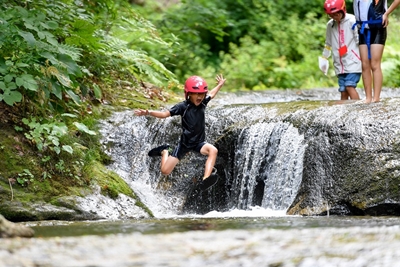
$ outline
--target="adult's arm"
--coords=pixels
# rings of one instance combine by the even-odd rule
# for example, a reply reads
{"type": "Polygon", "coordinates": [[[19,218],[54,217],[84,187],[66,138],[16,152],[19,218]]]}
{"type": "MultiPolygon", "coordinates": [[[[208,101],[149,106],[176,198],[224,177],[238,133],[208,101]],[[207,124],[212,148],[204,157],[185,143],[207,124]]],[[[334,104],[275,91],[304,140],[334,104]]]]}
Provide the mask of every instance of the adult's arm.
{"type": "Polygon", "coordinates": [[[400,3],[400,0],[394,0],[392,4],[390,5],[388,9],[384,14],[382,17],[382,23],[384,27],[387,27],[389,23],[389,15],[397,8],[400,3]]]}

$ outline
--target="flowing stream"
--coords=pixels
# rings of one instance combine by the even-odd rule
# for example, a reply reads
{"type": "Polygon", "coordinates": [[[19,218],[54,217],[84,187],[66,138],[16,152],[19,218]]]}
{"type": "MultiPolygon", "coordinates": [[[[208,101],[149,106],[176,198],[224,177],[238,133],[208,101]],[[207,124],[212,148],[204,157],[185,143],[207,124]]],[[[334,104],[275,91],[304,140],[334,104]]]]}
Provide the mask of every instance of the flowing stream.
{"type": "MultiPolygon", "coordinates": [[[[280,121],[266,123],[262,118],[274,114],[263,114],[262,109],[247,109],[241,104],[316,100],[331,101],[339,98],[339,93],[334,89],[320,89],[322,90],[266,92],[230,94],[221,93],[211,104],[207,128],[228,129],[242,116],[253,122],[248,126],[240,128],[234,149],[228,149],[220,155],[216,165],[223,178],[218,186],[226,190],[212,190],[202,195],[192,195],[193,179],[202,174],[204,157],[192,154],[185,158],[170,177],[163,177],[159,172],[159,159],[149,159],[146,152],[165,141],[174,145],[180,134],[179,120],[172,118],[162,120],[133,116],[132,111],[120,112],[102,124],[105,150],[113,157],[113,162],[109,167],[123,177],[153,214],[155,218],[72,222],[51,221],[23,223],[35,229],[35,238],[27,240],[7,239],[0,242],[0,266],[157,266],[314,266],[396,266],[400,257],[400,217],[361,217],[331,216],[307,217],[286,215],[286,211],[294,199],[301,181],[305,146],[302,135],[290,124],[280,121]],[[237,105],[228,109],[223,108],[226,103],[237,105]]],[[[397,90],[383,89],[382,98],[398,97],[397,90]]],[[[207,133],[214,141],[222,133],[217,131],[207,133]]],[[[222,139],[220,145],[226,145],[222,139]]]]}

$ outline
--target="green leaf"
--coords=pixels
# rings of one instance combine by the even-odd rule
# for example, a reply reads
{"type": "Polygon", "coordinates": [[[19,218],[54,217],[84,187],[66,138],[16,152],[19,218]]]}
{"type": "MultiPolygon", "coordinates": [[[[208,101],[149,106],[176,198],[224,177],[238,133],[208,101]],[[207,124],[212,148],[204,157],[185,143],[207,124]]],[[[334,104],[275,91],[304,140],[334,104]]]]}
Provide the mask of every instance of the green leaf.
{"type": "Polygon", "coordinates": [[[80,68],[76,62],[68,55],[64,54],[59,54],[57,58],[57,59],[67,67],[68,71],[78,77],[81,77],[82,75],[81,69],[80,68]]]}
{"type": "Polygon", "coordinates": [[[22,127],[18,126],[14,126],[14,129],[19,132],[22,132],[24,129],[22,127]]]}
{"type": "Polygon", "coordinates": [[[68,127],[65,125],[59,125],[61,126],[54,125],[51,133],[52,135],[60,137],[66,134],[67,134],[68,130],[68,127]]]}
{"type": "Polygon", "coordinates": [[[58,42],[56,38],[51,33],[47,32],[45,32],[47,42],[53,45],[53,46],[57,46],[58,44],[58,42]]]}
{"type": "Polygon", "coordinates": [[[24,185],[25,181],[25,179],[18,177],[17,176],[17,180],[19,184],[24,185]]]}
{"type": "Polygon", "coordinates": [[[17,87],[16,83],[12,82],[11,82],[7,84],[8,89],[13,90],[17,88],[17,87]]]}
{"type": "Polygon", "coordinates": [[[81,101],[78,95],[77,95],[71,90],[66,90],[66,92],[73,100],[76,104],[80,104],[81,102],[81,101]]]}
{"type": "Polygon", "coordinates": [[[78,116],[74,114],[67,113],[63,113],[62,115],[61,113],[61,116],[75,118],[79,117],[78,116]]]}
{"type": "Polygon", "coordinates": [[[29,90],[33,91],[37,91],[38,89],[38,85],[36,81],[32,75],[28,74],[22,74],[22,75],[16,78],[16,82],[17,86],[21,86],[29,90]]]}
{"type": "Polygon", "coordinates": [[[88,129],[86,125],[82,123],[76,122],[72,123],[77,127],[79,131],[84,132],[90,135],[96,135],[96,132],[93,131],[88,129]]]}
{"type": "Polygon", "coordinates": [[[30,23],[27,22],[25,23],[24,24],[27,29],[35,30],[34,31],[38,32],[39,31],[37,27],[36,27],[30,23]]]}
{"type": "Polygon", "coordinates": [[[8,83],[12,81],[14,79],[15,75],[13,74],[6,74],[8,75],[4,76],[4,81],[8,83]]]}
{"type": "Polygon", "coordinates": [[[66,87],[71,88],[71,81],[69,77],[69,76],[66,75],[62,73],[59,73],[55,75],[57,79],[62,85],[66,87]]]}
{"type": "Polygon", "coordinates": [[[25,125],[29,125],[29,120],[27,118],[23,118],[22,121],[25,125]]]}
{"type": "Polygon", "coordinates": [[[42,32],[38,32],[38,36],[41,40],[45,38],[47,36],[42,32]]]}
{"type": "Polygon", "coordinates": [[[101,100],[102,98],[102,92],[100,88],[97,84],[93,84],[93,88],[94,94],[97,100],[101,100]]]}
{"type": "Polygon", "coordinates": [[[28,44],[28,45],[33,46],[36,44],[36,40],[32,33],[28,32],[20,31],[18,31],[18,34],[23,37],[28,44]]]}
{"type": "Polygon", "coordinates": [[[51,86],[52,92],[57,98],[61,100],[62,98],[62,90],[61,86],[55,81],[53,80],[51,81],[52,87],[51,86]]]}
{"type": "Polygon", "coordinates": [[[44,52],[39,53],[41,57],[42,55],[42,57],[47,59],[54,65],[58,65],[59,63],[58,61],[52,53],[46,51],[44,52]]]}
{"type": "Polygon", "coordinates": [[[31,65],[24,63],[16,63],[15,66],[23,68],[25,67],[29,67],[31,65]]]}
{"type": "Polygon", "coordinates": [[[57,29],[59,26],[57,22],[53,21],[47,21],[46,24],[49,29],[57,29]]]}
{"type": "Polygon", "coordinates": [[[0,73],[4,74],[2,75],[6,74],[7,70],[7,67],[5,62],[3,58],[1,56],[0,58],[0,73]]]}
{"type": "Polygon", "coordinates": [[[3,98],[4,102],[11,106],[13,106],[14,103],[18,103],[21,102],[22,98],[22,94],[20,92],[16,91],[9,91],[8,94],[3,94],[3,98]]]}
{"type": "Polygon", "coordinates": [[[7,87],[5,83],[1,81],[0,82],[0,89],[4,90],[3,91],[7,89],[7,87]]]}
{"type": "Polygon", "coordinates": [[[58,147],[60,144],[58,138],[53,138],[51,141],[54,146],[58,147]]]}
{"type": "Polygon", "coordinates": [[[56,152],[57,155],[60,154],[61,151],[59,147],[54,147],[51,149],[55,152],[56,152]]]}
{"type": "Polygon", "coordinates": [[[43,143],[39,142],[37,142],[36,147],[37,147],[39,151],[43,151],[43,143]]]}
{"type": "Polygon", "coordinates": [[[62,151],[63,150],[71,154],[73,154],[73,150],[71,146],[67,145],[63,145],[62,147],[62,151]]]}

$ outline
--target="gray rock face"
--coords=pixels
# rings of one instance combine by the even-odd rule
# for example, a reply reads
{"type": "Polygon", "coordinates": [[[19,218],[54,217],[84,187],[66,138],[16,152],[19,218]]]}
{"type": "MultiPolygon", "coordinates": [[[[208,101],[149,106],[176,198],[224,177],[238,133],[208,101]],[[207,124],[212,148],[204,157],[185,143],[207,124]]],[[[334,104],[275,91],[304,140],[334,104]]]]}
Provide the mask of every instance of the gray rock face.
{"type": "Polygon", "coordinates": [[[293,123],[299,125],[299,131],[303,133],[307,142],[307,147],[304,159],[303,179],[298,193],[287,213],[292,214],[303,214],[310,215],[331,213],[361,215],[400,215],[400,196],[399,192],[400,180],[400,138],[399,99],[392,99],[386,102],[367,105],[361,104],[337,106],[320,109],[302,115],[296,114],[291,117],[293,123]]]}
{"type": "Polygon", "coordinates": [[[0,212],[10,220],[14,222],[29,221],[52,220],[81,221],[82,220],[100,220],[104,219],[108,220],[129,219],[147,218],[151,216],[143,209],[137,206],[135,200],[121,193],[115,200],[100,194],[100,190],[94,189],[94,192],[83,197],[77,196],[65,196],[57,199],[57,206],[43,201],[31,203],[22,203],[16,200],[10,201],[4,201],[1,203],[0,212]]]}
{"type": "MultiPolygon", "coordinates": [[[[293,112],[286,113],[281,109],[274,115],[274,109],[266,106],[263,112],[257,107],[252,108],[255,114],[261,112],[267,115],[263,119],[249,120],[240,123],[236,122],[231,128],[236,128],[228,134],[220,136],[217,143],[220,151],[218,163],[226,182],[223,190],[230,189],[227,197],[242,198],[233,192],[236,170],[244,168],[243,161],[235,162],[243,145],[239,137],[242,132],[256,123],[277,124],[277,122],[285,123],[297,129],[298,133],[297,139],[305,145],[305,152],[300,154],[299,149],[290,151],[282,161],[293,161],[290,155],[297,154],[298,160],[302,162],[301,182],[299,188],[285,187],[279,190],[296,190],[295,196],[287,208],[288,214],[314,215],[332,214],[353,215],[400,215],[400,145],[400,138],[399,99],[392,99],[380,103],[372,104],[353,103],[344,105],[323,106],[312,110],[307,110],[309,104],[299,105],[297,110],[293,112]]],[[[244,199],[252,204],[274,209],[275,205],[265,205],[265,199],[278,192],[270,189],[272,185],[268,182],[273,173],[279,170],[272,165],[280,164],[280,168],[285,166],[280,162],[264,159],[276,157],[279,150],[284,150],[289,145],[284,143],[286,138],[292,138],[287,135],[265,135],[266,129],[258,133],[259,150],[276,146],[280,149],[271,150],[258,159],[254,151],[247,156],[256,160],[260,170],[251,174],[257,176],[255,180],[265,188],[250,187],[248,181],[246,187],[254,191],[245,193],[253,199],[244,199]],[[257,197],[264,200],[256,202],[257,194],[262,196],[257,197]]],[[[280,173],[281,179],[276,183],[286,183],[291,179],[290,174],[280,173]]],[[[290,146],[297,147],[295,139],[291,139],[290,146]]],[[[294,166],[289,172],[297,172],[294,166]]],[[[242,205],[239,199],[237,207],[242,205]]],[[[287,105],[298,105],[294,102],[287,105]]],[[[248,177],[241,177],[250,181],[248,177]]],[[[258,148],[254,145],[253,150],[258,148]]]]}

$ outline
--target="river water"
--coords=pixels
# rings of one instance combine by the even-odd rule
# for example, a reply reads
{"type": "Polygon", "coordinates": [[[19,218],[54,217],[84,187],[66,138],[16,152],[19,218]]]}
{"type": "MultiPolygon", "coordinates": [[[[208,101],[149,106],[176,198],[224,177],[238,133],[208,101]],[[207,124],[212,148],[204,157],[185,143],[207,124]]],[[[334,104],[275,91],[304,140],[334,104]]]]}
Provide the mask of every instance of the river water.
{"type": "MultiPolygon", "coordinates": [[[[126,266],[250,266],[267,266],[271,267],[286,266],[312,267],[325,266],[352,267],[363,266],[400,266],[400,217],[364,217],[333,216],[307,217],[286,215],[284,210],[270,210],[256,206],[242,210],[236,209],[225,212],[212,211],[204,215],[188,214],[181,216],[171,214],[150,219],[89,221],[78,222],[56,221],[25,222],[21,224],[31,227],[35,230],[35,237],[28,239],[2,239],[0,243],[0,267],[4,267],[95,266],[121,267],[126,266]]],[[[236,103],[242,103],[292,101],[309,99],[322,100],[334,100],[339,98],[339,93],[333,89],[318,91],[279,92],[282,94],[265,92],[248,95],[239,94],[229,99],[236,103]]],[[[397,97],[398,91],[386,89],[382,93],[382,97],[397,97]]],[[[227,96],[221,95],[220,101],[225,101],[227,96]]]]}
{"type": "Polygon", "coordinates": [[[35,230],[35,238],[27,239],[4,239],[0,244],[0,266],[14,267],[65,266],[113,266],[117,267],[140,266],[224,266],[298,266],[302,267],[335,266],[339,267],[398,266],[400,257],[400,217],[356,217],[334,216],[315,217],[287,216],[284,212],[274,211],[254,207],[248,211],[235,210],[228,212],[211,212],[202,216],[194,215],[164,218],[118,221],[78,222],[68,222],[52,221],[24,223],[35,230]]]}

